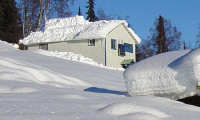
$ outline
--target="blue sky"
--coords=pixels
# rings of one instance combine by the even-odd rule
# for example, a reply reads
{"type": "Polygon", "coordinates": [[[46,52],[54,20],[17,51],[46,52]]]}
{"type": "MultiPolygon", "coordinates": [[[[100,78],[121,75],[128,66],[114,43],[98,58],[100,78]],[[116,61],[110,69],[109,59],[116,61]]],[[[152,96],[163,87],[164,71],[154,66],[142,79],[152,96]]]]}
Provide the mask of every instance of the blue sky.
{"type": "MultiPolygon", "coordinates": [[[[96,9],[100,8],[104,9],[105,13],[109,15],[129,16],[131,17],[127,20],[132,26],[137,34],[139,35],[141,39],[146,38],[150,33],[149,31],[150,27],[153,27],[153,23],[158,16],[161,15],[165,18],[169,19],[170,20],[172,24],[176,26],[178,30],[182,32],[182,40],[186,40],[186,42],[191,43],[194,47],[194,41],[196,40],[196,36],[199,30],[198,28],[200,23],[200,0],[95,0],[96,5],[95,8],[96,9]]],[[[78,6],[80,6],[82,10],[82,13],[87,13],[85,12],[88,10],[84,7],[88,4],[87,3],[88,0],[76,0],[76,1],[72,9],[73,10],[75,16],[77,14],[78,6]]],[[[85,14],[83,15],[86,16],[85,14]]]]}

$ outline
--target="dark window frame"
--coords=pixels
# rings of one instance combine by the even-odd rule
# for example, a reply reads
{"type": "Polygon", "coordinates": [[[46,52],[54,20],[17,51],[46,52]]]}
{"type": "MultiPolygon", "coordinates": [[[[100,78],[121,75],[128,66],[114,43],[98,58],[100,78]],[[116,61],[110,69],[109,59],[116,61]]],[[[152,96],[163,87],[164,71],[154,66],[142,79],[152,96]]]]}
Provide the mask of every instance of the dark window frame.
{"type": "Polygon", "coordinates": [[[91,39],[89,40],[88,41],[88,46],[95,46],[95,39],[91,39]]]}
{"type": "Polygon", "coordinates": [[[40,44],[39,47],[39,49],[46,50],[48,50],[48,44],[40,44]]]}
{"type": "Polygon", "coordinates": [[[115,39],[111,39],[111,49],[116,50],[116,47],[117,43],[116,45],[117,41],[115,39]]]}
{"type": "Polygon", "coordinates": [[[125,48],[124,44],[118,44],[118,49],[119,47],[118,51],[118,55],[123,57],[126,56],[125,48]]]}

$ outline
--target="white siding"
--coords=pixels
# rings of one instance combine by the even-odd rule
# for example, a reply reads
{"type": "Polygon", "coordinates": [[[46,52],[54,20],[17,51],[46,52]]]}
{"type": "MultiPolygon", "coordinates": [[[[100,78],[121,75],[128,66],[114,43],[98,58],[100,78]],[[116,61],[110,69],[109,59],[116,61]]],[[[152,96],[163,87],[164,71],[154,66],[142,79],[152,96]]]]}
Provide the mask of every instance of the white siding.
{"type": "Polygon", "coordinates": [[[134,59],[134,60],[136,59],[135,54],[135,42],[131,36],[127,31],[123,25],[122,23],[121,25],[120,25],[107,35],[106,40],[106,52],[107,66],[116,67],[122,67],[121,64],[121,62],[125,59],[134,59]],[[122,44],[125,43],[133,44],[133,53],[126,52],[126,56],[122,57],[124,56],[119,56],[118,53],[118,44],[122,44]],[[111,39],[113,39],[117,40],[116,45],[116,50],[111,49],[111,39]]]}
{"type": "Polygon", "coordinates": [[[65,42],[53,43],[49,43],[48,46],[48,50],[52,51],[67,52],[72,52],[78,54],[80,54],[86,57],[90,58],[99,63],[105,65],[105,39],[100,39],[96,40],[95,38],[95,46],[88,46],[88,40],[74,40],[65,42]]]}
{"type": "Polygon", "coordinates": [[[32,46],[28,46],[28,50],[35,50],[39,49],[39,45],[30,45],[32,46]]]}

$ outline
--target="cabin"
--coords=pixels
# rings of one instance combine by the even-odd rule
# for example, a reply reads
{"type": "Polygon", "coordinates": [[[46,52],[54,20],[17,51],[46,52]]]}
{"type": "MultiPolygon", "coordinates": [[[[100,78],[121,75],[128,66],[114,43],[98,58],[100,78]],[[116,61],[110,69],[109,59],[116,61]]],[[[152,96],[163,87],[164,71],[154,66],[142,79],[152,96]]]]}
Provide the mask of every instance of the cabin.
{"type": "Polygon", "coordinates": [[[20,42],[25,45],[28,50],[33,50],[40,49],[52,51],[65,52],[72,52],[78,54],[80,54],[84,56],[92,59],[100,64],[111,67],[125,67],[129,64],[134,63],[136,60],[135,45],[140,43],[140,39],[130,27],[129,29],[127,22],[124,20],[102,20],[94,22],[90,22],[87,20],[85,20],[83,16],[74,16],[76,17],[63,18],[59,18],[51,19],[46,22],[45,27],[43,31],[33,32],[28,36],[20,42]]]}

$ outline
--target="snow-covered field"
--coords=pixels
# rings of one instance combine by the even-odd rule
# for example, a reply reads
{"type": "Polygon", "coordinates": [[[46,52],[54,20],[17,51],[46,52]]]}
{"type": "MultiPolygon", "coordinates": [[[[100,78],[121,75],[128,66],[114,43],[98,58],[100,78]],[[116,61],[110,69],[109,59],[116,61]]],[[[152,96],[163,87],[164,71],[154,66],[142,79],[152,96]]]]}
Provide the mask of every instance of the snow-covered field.
{"type": "Polygon", "coordinates": [[[123,77],[123,71],[111,70],[79,62],[57,58],[50,56],[46,56],[39,54],[34,51],[21,51],[4,42],[0,42],[0,120],[189,120],[187,119],[195,120],[199,120],[200,116],[200,108],[164,98],[149,96],[140,96],[128,97],[126,91],[125,83],[123,77]]]}

